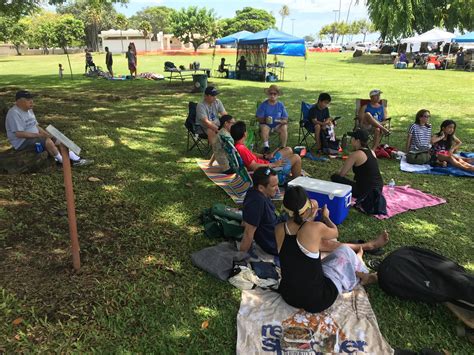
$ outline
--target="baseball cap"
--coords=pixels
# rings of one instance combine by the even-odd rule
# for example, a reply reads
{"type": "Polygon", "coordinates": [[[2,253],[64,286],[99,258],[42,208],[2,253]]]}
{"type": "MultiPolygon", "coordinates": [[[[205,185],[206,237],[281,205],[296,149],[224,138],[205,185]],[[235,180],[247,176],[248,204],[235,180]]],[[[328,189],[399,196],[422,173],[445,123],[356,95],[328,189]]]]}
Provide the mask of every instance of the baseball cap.
{"type": "Polygon", "coordinates": [[[357,130],[352,132],[348,132],[347,135],[352,137],[363,142],[367,142],[369,139],[369,134],[366,130],[358,129],[357,130]]]}
{"type": "Polygon", "coordinates": [[[220,124],[219,128],[222,128],[226,122],[227,122],[233,119],[233,116],[229,115],[224,115],[219,118],[220,124]]]}
{"type": "Polygon", "coordinates": [[[24,90],[21,90],[17,92],[15,96],[15,100],[18,100],[22,98],[29,99],[31,99],[35,96],[28,91],[24,90]]]}
{"type": "Polygon", "coordinates": [[[219,92],[216,88],[212,86],[208,86],[205,90],[205,95],[216,96],[220,93],[219,92]]]}
{"type": "Polygon", "coordinates": [[[374,89],[370,91],[369,96],[371,97],[376,95],[380,95],[382,92],[382,91],[378,89],[374,89]]]}

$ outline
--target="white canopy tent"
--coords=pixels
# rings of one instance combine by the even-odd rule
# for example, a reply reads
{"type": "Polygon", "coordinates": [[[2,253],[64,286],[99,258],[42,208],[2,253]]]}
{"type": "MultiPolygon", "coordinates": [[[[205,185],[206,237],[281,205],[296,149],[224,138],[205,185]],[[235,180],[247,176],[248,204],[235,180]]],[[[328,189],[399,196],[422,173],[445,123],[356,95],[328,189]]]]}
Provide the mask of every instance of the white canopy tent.
{"type": "Polygon", "coordinates": [[[441,42],[450,42],[452,38],[456,37],[454,33],[448,32],[438,28],[435,28],[431,30],[417,36],[402,39],[401,42],[402,43],[414,44],[426,42],[430,43],[441,42]]]}

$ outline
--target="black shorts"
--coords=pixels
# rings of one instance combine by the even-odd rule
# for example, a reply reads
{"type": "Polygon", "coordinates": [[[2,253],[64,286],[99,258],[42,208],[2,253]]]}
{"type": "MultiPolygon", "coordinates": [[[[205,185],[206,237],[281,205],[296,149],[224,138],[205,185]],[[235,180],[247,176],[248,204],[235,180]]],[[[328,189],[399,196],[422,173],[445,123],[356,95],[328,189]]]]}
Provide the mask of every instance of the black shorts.
{"type": "Polygon", "coordinates": [[[29,148],[33,146],[35,146],[36,143],[41,143],[45,150],[46,138],[42,137],[38,137],[36,138],[26,138],[24,142],[22,143],[20,147],[15,150],[19,151],[24,150],[29,148]]]}

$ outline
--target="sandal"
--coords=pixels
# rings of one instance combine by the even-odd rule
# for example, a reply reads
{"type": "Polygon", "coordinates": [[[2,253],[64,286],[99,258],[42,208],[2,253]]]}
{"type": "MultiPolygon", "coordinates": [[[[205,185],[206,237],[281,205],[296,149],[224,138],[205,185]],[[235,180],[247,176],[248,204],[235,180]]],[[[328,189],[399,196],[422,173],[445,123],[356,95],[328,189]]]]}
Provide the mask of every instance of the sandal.
{"type": "Polygon", "coordinates": [[[365,262],[366,266],[367,266],[374,271],[377,272],[382,261],[382,259],[378,258],[380,259],[370,259],[365,262]]]}

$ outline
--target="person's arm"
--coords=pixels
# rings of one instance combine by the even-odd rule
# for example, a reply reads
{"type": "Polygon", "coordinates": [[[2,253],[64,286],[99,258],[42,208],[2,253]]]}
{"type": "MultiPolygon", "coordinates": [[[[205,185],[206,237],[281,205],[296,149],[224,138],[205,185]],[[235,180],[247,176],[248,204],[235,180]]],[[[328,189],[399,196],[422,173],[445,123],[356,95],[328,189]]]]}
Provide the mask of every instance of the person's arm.
{"type": "Polygon", "coordinates": [[[457,150],[462,144],[461,140],[454,135],[453,137],[454,143],[453,147],[451,147],[450,152],[452,154],[456,152],[457,150]]]}
{"type": "Polygon", "coordinates": [[[255,233],[257,227],[245,222],[244,223],[244,234],[242,240],[240,244],[240,251],[247,251],[251,248],[255,233]]]}
{"type": "Polygon", "coordinates": [[[407,140],[406,149],[406,153],[408,153],[410,149],[412,138],[412,134],[410,133],[408,133],[407,140]]]}
{"type": "Polygon", "coordinates": [[[389,118],[387,109],[384,105],[383,108],[384,116],[383,121],[385,121],[389,118]]]}
{"type": "Polygon", "coordinates": [[[212,130],[217,134],[218,132],[218,127],[210,121],[207,117],[203,117],[201,120],[201,121],[205,127],[212,130]]]}
{"type": "Polygon", "coordinates": [[[264,124],[266,123],[266,119],[264,103],[261,103],[258,107],[256,113],[256,117],[260,124],[264,124]]]}
{"type": "Polygon", "coordinates": [[[268,164],[258,163],[254,160],[249,166],[250,170],[253,171],[254,171],[260,167],[268,167],[273,168],[282,166],[283,162],[283,160],[279,160],[275,162],[271,163],[269,162],[268,164]]]}
{"type": "Polygon", "coordinates": [[[341,177],[344,177],[354,165],[357,159],[357,156],[359,152],[354,152],[349,155],[349,156],[345,161],[343,165],[338,173],[341,177]]]}
{"type": "Polygon", "coordinates": [[[436,135],[438,134],[433,135],[431,139],[431,144],[434,144],[444,139],[445,136],[443,132],[442,131],[441,135],[436,135]]]}
{"type": "Polygon", "coordinates": [[[326,204],[323,208],[321,221],[324,225],[320,225],[321,233],[321,238],[325,240],[337,239],[338,237],[338,229],[336,225],[332,222],[329,216],[329,209],[328,211],[326,204]]]}
{"type": "Polygon", "coordinates": [[[358,117],[359,120],[362,120],[364,116],[366,107],[368,106],[366,105],[362,105],[359,110],[358,117]]]}
{"type": "Polygon", "coordinates": [[[17,138],[37,138],[42,137],[41,133],[35,133],[23,131],[16,131],[15,134],[17,138]]]}
{"type": "Polygon", "coordinates": [[[218,106],[218,112],[220,115],[221,116],[227,115],[228,114],[226,110],[225,109],[225,108],[220,100],[219,99],[218,106]]]}

